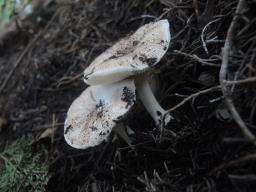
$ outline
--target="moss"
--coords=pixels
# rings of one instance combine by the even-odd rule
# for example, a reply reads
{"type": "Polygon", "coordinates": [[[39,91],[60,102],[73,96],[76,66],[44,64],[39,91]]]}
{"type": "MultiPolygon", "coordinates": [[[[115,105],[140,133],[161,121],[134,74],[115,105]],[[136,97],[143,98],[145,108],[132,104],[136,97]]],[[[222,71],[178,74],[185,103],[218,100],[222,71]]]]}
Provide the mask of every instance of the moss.
{"type": "Polygon", "coordinates": [[[7,23],[8,23],[13,15],[19,14],[23,12],[25,13],[25,10],[24,10],[26,6],[27,5],[31,4],[32,0],[19,0],[21,1],[13,0],[0,0],[0,29],[7,23]]]}
{"type": "Polygon", "coordinates": [[[8,22],[13,12],[14,7],[12,6],[14,5],[12,5],[14,1],[0,0],[0,24],[4,24],[4,23],[8,22]]]}
{"type": "Polygon", "coordinates": [[[48,168],[49,167],[41,162],[41,157],[45,152],[44,150],[34,153],[30,145],[32,141],[31,137],[26,138],[22,137],[6,147],[4,151],[0,154],[0,158],[3,160],[0,169],[0,192],[9,192],[16,191],[25,192],[31,191],[36,192],[40,192],[45,191],[45,187],[47,184],[49,179],[48,168]]]}

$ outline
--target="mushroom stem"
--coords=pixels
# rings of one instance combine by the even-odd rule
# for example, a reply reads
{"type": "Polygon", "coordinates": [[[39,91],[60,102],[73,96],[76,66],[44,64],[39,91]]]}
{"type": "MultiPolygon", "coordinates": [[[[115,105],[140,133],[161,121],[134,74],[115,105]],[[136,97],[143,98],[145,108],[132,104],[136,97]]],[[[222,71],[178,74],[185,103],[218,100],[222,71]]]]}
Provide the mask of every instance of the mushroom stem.
{"type": "Polygon", "coordinates": [[[166,112],[160,105],[156,99],[153,93],[145,75],[136,78],[136,87],[139,97],[146,109],[153,119],[154,120],[156,125],[159,126],[161,125],[163,116],[165,114],[164,125],[168,124],[170,122],[171,118],[171,117],[169,114],[165,115],[166,112]]]}

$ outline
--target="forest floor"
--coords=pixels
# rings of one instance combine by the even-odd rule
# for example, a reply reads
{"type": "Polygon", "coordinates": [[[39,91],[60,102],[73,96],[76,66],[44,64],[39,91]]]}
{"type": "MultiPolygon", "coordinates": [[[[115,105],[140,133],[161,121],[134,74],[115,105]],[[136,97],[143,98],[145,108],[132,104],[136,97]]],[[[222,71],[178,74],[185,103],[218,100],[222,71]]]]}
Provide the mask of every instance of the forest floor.
{"type": "Polygon", "coordinates": [[[7,171],[0,173],[8,175],[2,178],[10,180],[8,185],[3,185],[3,191],[23,191],[38,191],[45,186],[47,191],[90,191],[94,192],[113,191],[145,191],[150,192],[185,191],[189,192],[204,191],[218,191],[222,192],[239,191],[255,191],[256,183],[256,61],[256,32],[255,28],[256,16],[256,1],[236,0],[188,0],[184,1],[158,0],[143,1],[135,0],[88,0],[69,3],[53,3],[43,6],[21,24],[17,31],[7,34],[0,42],[0,149],[0,170],[6,169],[8,165],[16,163],[14,153],[19,159],[19,149],[26,155],[28,151],[38,155],[26,156],[25,163],[17,165],[13,172],[18,171],[22,174],[13,186],[7,171]],[[130,137],[135,149],[131,149],[122,139],[110,140],[96,147],[84,150],[77,150],[67,145],[63,137],[63,126],[67,111],[71,103],[86,87],[82,80],[82,72],[92,61],[97,56],[121,38],[130,34],[144,24],[158,19],[169,19],[172,38],[168,51],[154,71],[154,75],[159,78],[159,88],[157,97],[163,107],[169,110],[174,119],[163,129],[156,129],[153,121],[145,110],[134,108],[123,123],[135,132],[130,137]],[[41,175],[28,179],[39,164],[41,175]],[[30,142],[24,144],[24,137],[30,142]],[[47,177],[42,171],[47,170],[47,177]],[[28,163],[34,166],[27,168],[28,163]],[[18,145],[10,145],[14,142],[18,145]],[[26,146],[20,149],[20,145],[26,146]]]}

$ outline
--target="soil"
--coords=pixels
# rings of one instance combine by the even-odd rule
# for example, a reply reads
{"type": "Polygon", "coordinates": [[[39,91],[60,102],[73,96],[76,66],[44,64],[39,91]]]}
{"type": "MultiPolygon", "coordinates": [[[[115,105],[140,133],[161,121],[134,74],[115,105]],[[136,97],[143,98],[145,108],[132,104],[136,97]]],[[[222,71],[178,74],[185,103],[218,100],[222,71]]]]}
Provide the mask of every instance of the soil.
{"type": "Polygon", "coordinates": [[[228,31],[238,5],[238,1],[228,0],[189,0],[185,1],[157,0],[144,1],[134,0],[89,0],[76,2],[60,1],[42,7],[19,26],[17,31],[8,33],[0,43],[0,117],[6,124],[0,124],[0,148],[2,149],[5,144],[23,135],[32,134],[35,140],[54,123],[57,128],[52,138],[39,139],[36,144],[43,144],[49,151],[44,160],[50,167],[51,178],[47,186],[47,191],[186,191],[254,191],[256,184],[256,154],[255,143],[244,132],[226,101],[230,97],[243,123],[252,135],[256,136],[256,92],[255,81],[256,65],[255,61],[256,49],[255,15],[256,1],[239,1],[244,3],[236,21],[236,26],[233,30],[232,47],[228,50],[223,49],[224,43],[228,41],[228,31]],[[172,40],[167,53],[154,70],[154,75],[159,78],[158,99],[165,109],[171,109],[192,94],[199,93],[172,111],[173,121],[160,130],[156,128],[153,121],[144,109],[134,109],[123,122],[135,132],[130,136],[135,149],[130,148],[121,138],[114,139],[114,132],[108,141],[96,147],[84,150],[77,150],[67,145],[63,137],[63,125],[69,105],[87,87],[82,80],[82,73],[95,57],[119,40],[131,33],[144,24],[157,19],[168,19],[171,27],[172,40]],[[219,81],[219,73],[223,64],[223,56],[228,52],[229,63],[226,73],[226,80],[237,81],[252,78],[250,82],[227,85],[228,94],[223,93],[223,86],[219,81]],[[210,90],[200,94],[200,90],[210,90]]]}

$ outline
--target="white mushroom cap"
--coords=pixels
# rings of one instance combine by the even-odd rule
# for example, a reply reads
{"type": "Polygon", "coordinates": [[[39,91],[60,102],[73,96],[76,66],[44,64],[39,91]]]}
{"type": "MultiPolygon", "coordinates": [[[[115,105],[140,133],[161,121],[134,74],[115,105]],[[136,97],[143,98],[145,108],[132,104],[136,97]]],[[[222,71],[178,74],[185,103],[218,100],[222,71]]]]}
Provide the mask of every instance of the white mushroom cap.
{"type": "Polygon", "coordinates": [[[90,147],[95,146],[107,139],[113,128],[117,123],[130,109],[133,105],[136,98],[134,80],[129,79],[115,83],[106,85],[101,85],[91,86],[86,89],[71,105],[68,111],[67,116],[64,127],[64,135],[66,142],[74,148],[83,149],[90,147]]]}
{"type": "Polygon", "coordinates": [[[84,72],[84,80],[86,84],[93,85],[110,83],[122,80],[132,75],[143,72],[149,69],[159,62],[162,57],[166,52],[168,48],[170,40],[170,35],[169,24],[168,20],[159,20],[161,21],[153,22],[149,23],[141,27],[132,35],[122,39],[99,56],[96,58],[84,72]]]}

